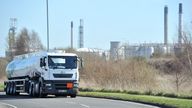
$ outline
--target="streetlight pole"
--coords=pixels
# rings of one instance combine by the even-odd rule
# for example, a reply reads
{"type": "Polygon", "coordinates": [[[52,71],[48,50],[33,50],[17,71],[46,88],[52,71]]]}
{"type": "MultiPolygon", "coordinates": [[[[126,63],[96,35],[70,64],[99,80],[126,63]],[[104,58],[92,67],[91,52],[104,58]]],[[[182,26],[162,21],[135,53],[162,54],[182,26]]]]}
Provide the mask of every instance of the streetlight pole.
{"type": "Polygon", "coordinates": [[[47,51],[49,51],[49,20],[48,7],[48,0],[46,0],[46,6],[47,18],[47,51]]]}

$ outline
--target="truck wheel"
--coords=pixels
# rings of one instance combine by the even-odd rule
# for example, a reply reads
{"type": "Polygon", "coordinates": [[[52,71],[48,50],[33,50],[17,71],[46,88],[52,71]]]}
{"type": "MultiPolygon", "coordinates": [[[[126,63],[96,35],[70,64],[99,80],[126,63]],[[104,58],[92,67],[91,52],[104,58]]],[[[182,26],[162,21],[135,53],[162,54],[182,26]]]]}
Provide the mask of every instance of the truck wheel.
{"type": "Polygon", "coordinates": [[[40,98],[45,97],[43,93],[41,82],[39,82],[39,90],[38,88],[39,92],[39,96],[40,98]]]}
{"type": "Polygon", "coordinates": [[[47,97],[48,94],[44,93],[43,94],[42,85],[40,83],[39,88],[39,97],[42,98],[47,97]]]}
{"type": "Polygon", "coordinates": [[[13,84],[12,89],[13,89],[12,94],[15,95],[16,95],[16,85],[14,81],[13,83],[12,86],[13,84]]]}
{"type": "Polygon", "coordinates": [[[48,94],[44,93],[43,92],[43,79],[41,78],[39,78],[38,84],[39,86],[39,90],[38,88],[39,93],[39,97],[42,98],[46,97],[48,94]]]}
{"type": "Polygon", "coordinates": [[[33,86],[32,82],[30,82],[29,87],[29,95],[32,96],[33,96],[33,86]]]}
{"type": "Polygon", "coordinates": [[[32,82],[32,96],[36,96],[35,89],[35,82],[32,82]]]}
{"type": "Polygon", "coordinates": [[[9,90],[10,95],[13,95],[13,82],[10,82],[10,92],[9,90]]]}
{"type": "Polygon", "coordinates": [[[41,98],[43,98],[47,97],[48,94],[43,94],[45,93],[41,94],[41,98]]]}
{"type": "Polygon", "coordinates": [[[6,95],[9,95],[9,82],[7,82],[6,85],[6,95]]]}
{"type": "Polygon", "coordinates": [[[76,94],[72,94],[71,97],[72,98],[76,98],[76,94]]]}
{"type": "Polygon", "coordinates": [[[55,94],[56,97],[63,97],[67,98],[67,94],[55,94]]]}
{"type": "Polygon", "coordinates": [[[38,97],[39,95],[39,82],[34,82],[34,96],[38,97]]]}

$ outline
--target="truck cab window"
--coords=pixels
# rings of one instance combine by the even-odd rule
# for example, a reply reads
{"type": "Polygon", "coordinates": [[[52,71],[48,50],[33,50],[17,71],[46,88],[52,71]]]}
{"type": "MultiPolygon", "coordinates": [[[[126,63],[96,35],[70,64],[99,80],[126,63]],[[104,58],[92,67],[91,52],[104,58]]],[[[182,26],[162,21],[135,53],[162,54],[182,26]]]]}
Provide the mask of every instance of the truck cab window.
{"type": "Polygon", "coordinates": [[[49,56],[48,59],[48,64],[49,68],[54,69],[73,69],[77,68],[77,57],[71,56],[49,56]]]}

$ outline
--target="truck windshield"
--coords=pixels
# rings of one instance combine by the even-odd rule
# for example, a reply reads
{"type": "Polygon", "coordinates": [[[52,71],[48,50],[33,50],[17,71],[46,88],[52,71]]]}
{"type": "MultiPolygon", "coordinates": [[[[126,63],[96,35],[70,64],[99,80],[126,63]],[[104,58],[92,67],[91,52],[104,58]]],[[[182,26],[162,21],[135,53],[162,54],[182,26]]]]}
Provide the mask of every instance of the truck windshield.
{"type": "Polygon", "coordinates": [[[77,57],[73,56],[48,56],[48,64],[49,68],[54,69],[73,69],[77,68],[77,57]]]}

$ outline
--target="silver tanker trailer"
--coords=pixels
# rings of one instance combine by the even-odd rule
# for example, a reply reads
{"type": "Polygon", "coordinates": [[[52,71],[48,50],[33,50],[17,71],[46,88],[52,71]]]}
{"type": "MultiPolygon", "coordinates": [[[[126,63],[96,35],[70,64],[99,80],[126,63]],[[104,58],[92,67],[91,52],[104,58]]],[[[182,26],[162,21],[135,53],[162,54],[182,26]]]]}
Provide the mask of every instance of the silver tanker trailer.
{"type": "Polygon", "coordinates": [[[18,95],[21,93],[27,93],[31,96],[40,97],[44,97],[50,94],[58,96],[67,96],[76,97],[78,91],[79,81],[79,68],[81,68],[82,64],[82,59],[80,59],[77,55],[73,53],[55,52],[40,52],[36,53],[33,53],[16,56],[13,61],[12,61],[7,65],[6,72],[8,80],[4,82],[5,87],[4,89],[7,95],[18,95]]]}

